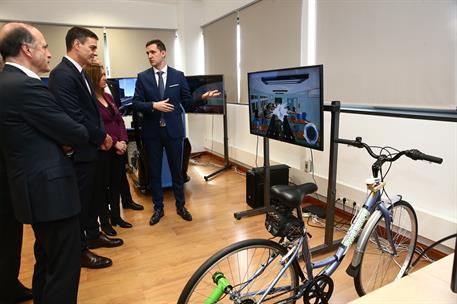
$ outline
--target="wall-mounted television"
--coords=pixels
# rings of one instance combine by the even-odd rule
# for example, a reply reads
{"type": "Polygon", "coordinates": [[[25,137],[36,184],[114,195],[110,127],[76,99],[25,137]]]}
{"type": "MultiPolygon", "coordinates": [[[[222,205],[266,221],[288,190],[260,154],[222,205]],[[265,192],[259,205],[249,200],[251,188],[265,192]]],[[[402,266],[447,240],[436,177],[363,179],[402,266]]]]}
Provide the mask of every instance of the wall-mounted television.
{"type": "Polygon", "coordinates": [[[198,75],[196,76],[186,76],[190,91],[194,100],[198,100],[202,97],[200,96],[210,90],[217,90],[221,92],[220,96],[214,97],[208,99],[206,104],[186,110],[187,113],[193,113],[216,114],[224,114],[224,88],[223,75],[198,75]]]}
{"type": "Polygon", "coordinates": [[[250,133],[261,136],[323,151],[323,65],[301,67],[253,72],[248,73],[249,114],[250,118],[250,133]]]}

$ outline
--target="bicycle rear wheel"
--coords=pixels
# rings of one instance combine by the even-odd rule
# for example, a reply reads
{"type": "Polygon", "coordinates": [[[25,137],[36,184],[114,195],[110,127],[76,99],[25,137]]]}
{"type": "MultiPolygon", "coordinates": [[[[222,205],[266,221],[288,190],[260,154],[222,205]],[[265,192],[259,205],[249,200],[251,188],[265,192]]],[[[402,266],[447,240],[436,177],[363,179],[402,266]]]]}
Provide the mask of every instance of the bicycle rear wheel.
{"type": "MultiPolygon", "coordinates": [[[[252,239],[239,242],[233,244],[220,251],[207,260],[192,276],[184,288],[177,303],[180,304],[189,304],[216,303],[214,302],[205,302],[216,286],[211,277],[217,272],[222,273],[233,288],[234,299],[230,299],[230,295],[223,295],[217,303],[249,303],[255,304],[265,292],[265,290],[279,272],[282,267],[280,260],[287,253],[286,249],[277,243],[269,240],[257,239],[252,239]]],[[[274,303],[292,296],[295,292],[299,282],[298,278],[299,268],[298,264],[295,260],[286,270],[274,287],[272,292],[266,296],[266,299],[261,303],[274,303]]],[[[294,300],[289,303],[295,303],[294,300]]]]}
{"type": "Polygon", "coordinates": [[[393,281],[404,276],[411,262],[416,245],[417,237],[417,218],[414,210],[410,204],[404,201],[400,201],[393,204],[389,209],[392,219],[391,228],[393,241],[397,254],[395,255],[391,254],[392,249],[388,239],[385,221],[385,217],[380,217],[378,221],[373,225],[369,227],[362,232],[361,239],[365,239],[365,243],[361,247],[362,254],[359,271],[354,277],[355,288],[360,296],[364,295],[393,281]],[[369,234],[369,238],[364,238],[365,233],[369,234]]]}

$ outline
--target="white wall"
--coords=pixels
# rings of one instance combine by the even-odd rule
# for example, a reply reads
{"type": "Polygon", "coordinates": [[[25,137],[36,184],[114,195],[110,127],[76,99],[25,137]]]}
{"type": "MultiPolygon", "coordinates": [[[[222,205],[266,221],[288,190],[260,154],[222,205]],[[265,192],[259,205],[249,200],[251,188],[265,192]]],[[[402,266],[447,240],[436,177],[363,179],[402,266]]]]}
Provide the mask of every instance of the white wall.
{"type": "Polygon", "coordinates": [[[178,25],[176,11],[176,6],[171,0],[169,4],[165,1],[157,2],[128,1],[112,0],[114,1],[95,0],[90,1],[82,0],[60,0],[18,1],[2,0],[0,3],[1,7],[0,12],[0,20],[18,20],[23,21],[78,25],[87,26],[131,27],[148,28],[176,29],[178,25]]]}
{"type": "Polygon", "coordinates": [[[202,16],[202,21],[201,26],[215,20],[229,13],[249,4],[259,0],[202,0],[203,5],[202,16]]]}

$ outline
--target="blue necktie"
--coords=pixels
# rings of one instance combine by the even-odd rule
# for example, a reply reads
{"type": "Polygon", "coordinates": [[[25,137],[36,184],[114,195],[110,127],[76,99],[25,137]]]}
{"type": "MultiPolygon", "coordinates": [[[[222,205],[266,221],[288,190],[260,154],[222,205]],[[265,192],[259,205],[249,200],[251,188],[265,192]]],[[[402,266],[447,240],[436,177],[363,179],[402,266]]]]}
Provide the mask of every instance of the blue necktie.
{"type": "Polygon", "coordinates": [[[165,73],[163,71],[159,71],[157,72],[158,78],[158,87],[159,91],[160,99],[163,100],[164,94],[164,83],[162,75],[165,73]]]}
{"type": "MultiPolygon", "coordinates": [[[[165,92],[163,77],[161,76],[165,73],[163,71],[159,71],[157,72],[158,78],[158,87],[160,99],[163,100],[164,96],[164,90],[165,92]]],[[[163,112],[161,112],[160,119],[160,125],[161,127],[165,127],[166,125],[163,112]]]]}

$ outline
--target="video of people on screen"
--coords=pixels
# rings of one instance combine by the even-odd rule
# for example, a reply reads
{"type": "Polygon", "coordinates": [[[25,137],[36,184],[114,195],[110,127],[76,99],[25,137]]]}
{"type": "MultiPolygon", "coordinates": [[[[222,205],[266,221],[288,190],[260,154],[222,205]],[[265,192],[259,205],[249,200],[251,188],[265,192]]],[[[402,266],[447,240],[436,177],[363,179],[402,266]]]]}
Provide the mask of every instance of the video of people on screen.
{"type": "Polygon", "coordinates": [[[290,143],[318,149],[322,149],[321,128],[322,121],[321,74],[321,66],[250,73],[248,74],[249,83],[250,125],[251,133],[290,143]]]}

